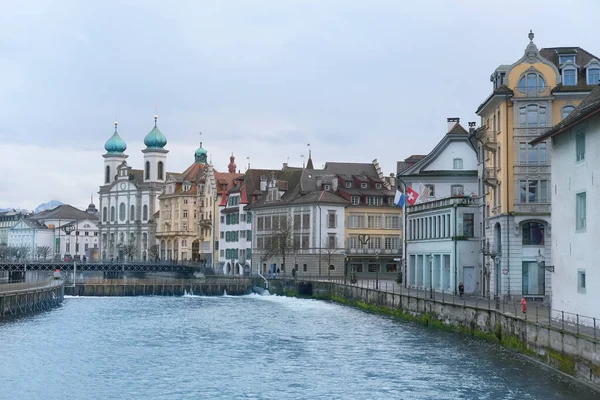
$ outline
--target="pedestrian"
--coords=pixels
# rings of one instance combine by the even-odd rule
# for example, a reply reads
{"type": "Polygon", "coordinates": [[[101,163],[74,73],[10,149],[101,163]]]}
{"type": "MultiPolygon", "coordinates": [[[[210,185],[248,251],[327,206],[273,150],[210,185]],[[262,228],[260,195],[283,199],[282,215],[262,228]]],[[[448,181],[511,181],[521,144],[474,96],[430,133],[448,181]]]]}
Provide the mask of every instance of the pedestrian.
{"type": "Polygon", "coordinates": [[[459,294],[460,298],[463,298],[464,292],[464,286],[463,282],[460,282],[458,287],[459,291],[459,294]]]}
{"type": "Polygon", "coordinates": [[[276,275],[278,277],[280,273],[280,268],[277,268],[276,275]]]}
{"type": "Polygon", "coordinates": [[[294,279],[296,276],[296,269],[295,266],[292,270],[292,275],[294,279]]]}

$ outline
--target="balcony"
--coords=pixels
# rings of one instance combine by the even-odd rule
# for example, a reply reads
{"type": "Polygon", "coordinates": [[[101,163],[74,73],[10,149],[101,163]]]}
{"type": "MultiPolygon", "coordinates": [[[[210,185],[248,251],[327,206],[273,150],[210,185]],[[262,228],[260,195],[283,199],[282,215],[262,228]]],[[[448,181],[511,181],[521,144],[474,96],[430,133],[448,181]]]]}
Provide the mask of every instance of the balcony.
{"type": "Polygon", "coordinates": [[[498,179],[496,169],[493,167],[485,167],[483,170],[483,183],[489,186],[496,186],[498,183],[498,179]]]}
{"type": "Polygon", "coordinates": [[[470,197],[451,197],[442,199],[430,201],[425,203],[416,204],[413,206],[408,206],[407,208],[410,213],[421,211],[431,210],[439,208],[443,208],[456,205],[461,206],[478,205],[478,198],[470,197]]]}
{"type": "Polygon", "coordinates": [[[528,86],[526,87],[515,87],[513,98],[542,98],[551,96],[551,86],[528,86]]]}
{"type": "Polygon", "coordinates": [[[485,149],[489,151],[496,152],[497,148],[497,143],[496,138],[497,132],[489,130],[487,130],[481,138],[482,144],[482,145],[485,149]]]}
{"type": "Polygon", "coordinates": [[[195,234],[194,232],[188,231],[179,230],[175,231],[176,230],[169,230],[171,231],[161,232],[156,232],[156,237],[161,237],[165,238],[167,237],[186,236],[194,236],[195,234]]]}
{"type": "Polygon", "coordinates": [[[550,129],[552,127],[528,127],[525,126],[521,127],[514,127],[514,134],[515,138],[519,137],[523,137],[527,139],[532,140],[537,137],[540,136],[550,129]]]}
{"type": "Polygon", "coordinates": [[[521,214],[550,214],[551,210],[551,205],[548,203],[514,203],[514,212],[521,214]]]}

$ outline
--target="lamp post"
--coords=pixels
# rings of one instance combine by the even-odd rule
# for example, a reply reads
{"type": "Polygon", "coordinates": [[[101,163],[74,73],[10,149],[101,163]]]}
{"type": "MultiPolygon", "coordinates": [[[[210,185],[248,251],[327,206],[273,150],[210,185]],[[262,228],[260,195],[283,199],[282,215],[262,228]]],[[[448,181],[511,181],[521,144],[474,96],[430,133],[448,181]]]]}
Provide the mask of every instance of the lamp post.
{"type": "Polygon", "coordinates": [[[433,299],[433,284],[432,282],[433,278],[432,274],[433,268],[432,269],[433,264],[433,260],[434,258],[432,253],[431,252],[429,256],[430,272],[430,277],[429,275],[430,281],[430,299],[433,299]]]}
{"type": "Polygon", "coordinates": [[[501,260],[499,255],[498,255],[494,258],[494,262],[496,267],[496,288],[495,292],[496,308],[499,309],[500,307],[499,301],[500,299],[500,295],[499,297],[500,291],[500,274],[499,267],[500,269],[501,260]]]}
{"type": "MultiPolygon", "coordinates": [[[[73,224],[69,224],[62,227],[62,228],[66,235],[70,238],[70,234],[75,230],[75,226],[73,224]]],[[[73,287],[75,287],[76,273],[76,261],[74,261],[73,266],[74,266],[73,273],[73,287]]]]}
{"type": "Polygon", "coordinates": [[[376,276],[376,288],[378,291],[378,277],[380,266],[381,266],[379,260],[379,254],[380,253],[376,252],[375,257],[377,261],[376,276]]]}

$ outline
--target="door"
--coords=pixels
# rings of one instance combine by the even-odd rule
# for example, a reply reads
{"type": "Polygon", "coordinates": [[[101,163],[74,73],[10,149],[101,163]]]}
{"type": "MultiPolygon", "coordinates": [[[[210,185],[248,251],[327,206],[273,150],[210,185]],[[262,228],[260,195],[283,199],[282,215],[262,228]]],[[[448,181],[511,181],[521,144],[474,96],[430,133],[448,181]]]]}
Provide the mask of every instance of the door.
{"type": "Polygon", "coordinates": [[[471,293],[469,294],[475,293],[476,289],[476,284],[475,267],[473,266],[464,266],[463,269],[463,281],[465,293],[471,293]]]}

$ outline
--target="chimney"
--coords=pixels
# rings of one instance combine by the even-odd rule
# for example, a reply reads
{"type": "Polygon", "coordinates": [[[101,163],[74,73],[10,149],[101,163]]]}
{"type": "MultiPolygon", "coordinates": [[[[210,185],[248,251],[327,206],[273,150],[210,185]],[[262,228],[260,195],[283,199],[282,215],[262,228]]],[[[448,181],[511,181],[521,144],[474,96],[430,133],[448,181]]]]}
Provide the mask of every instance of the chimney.
{"type": "Polygon", "coordinates": [[[473,133],[474,132],[476,128],[475,129],[476,125],[476,122],[468,122],[469,129],[469,133],[473,133]]]}
{"type": "Polygon", "coordinates": [[[286,169],[288,167],[288,163],[286,162],[284,162],[283,165],[283,169],[286,169]]]}
{"type": "Polygon", "coordinates": [[[267,188],[267,179],[264,175],[260,177],[260,191],[265,191],[267,188]]]}
{"type": "Polygon", "coordinates": [[[316,185],[318,189],[321,189],[322,183],[322,178],[321,176],[317,176],[316,179],[316,185]]]}
{"type": "Polygon", "coordinates": [[[338,190],[338,185],[339,183],[338,178],[337,176],[332,178],[332,191],[335,192],[338,190]]]}
{"type": "Polygon", "coordinates": [[[453,127],[460,122],[460,118],[456,117],[450,117],[452,118],[447,118],[447,122],[448,126],[447,132],[450,132],[453,127]]]}
{"type": "Polygon", "coordinates": [[[392,189],[395,189],[396,187],[396,176],[392,173],[390,173],[389,182],[392,189]]]}

